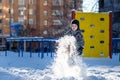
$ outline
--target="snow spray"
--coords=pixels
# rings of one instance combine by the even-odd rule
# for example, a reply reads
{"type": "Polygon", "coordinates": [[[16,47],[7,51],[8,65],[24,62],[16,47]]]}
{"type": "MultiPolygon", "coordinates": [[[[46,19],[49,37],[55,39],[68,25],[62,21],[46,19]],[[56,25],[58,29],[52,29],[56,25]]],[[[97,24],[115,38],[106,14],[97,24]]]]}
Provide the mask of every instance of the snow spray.
{"type": "MultiPolygon", "coordinates": [[[[56,48],[54,61],[53,61],[51,65],[49,65],[46,69],[42,70],[37,70],[36,73],[33,69],[33,71],[31,71],[28,75],[29,69],[27,71],[25,70],[21,70],[24,71],[19,74],[17,71],[19,70],[13,69],[9,70],[10,73],[14,75],[18,75],[22,77],[23,79],[21,80],[87,80],[84,78],[87,78],[86,72],[87,70],[86,66],[82,61],[82,57],[79,55],[77,55],[76,44],[76,39],[72,36],[66,36],[62,37],[58,40],[55,42],[58,44],[56,48]]],[[[8,71],[8,70],[9,69],[5,70],[8,71]]]]}
{"type": "Polygon", "coordinates": [[[53,63],[52,68],[51,66],[53,73],[53,79],[58,80],[62,80],[60,79],[65,80],[83,80],[85,78],[86,74],[86,66],[82,61],[82,57],[79,55],[77,55],[78,53],[76,49],[76,40],[74,36],[66,36],[68,35],[65,36],[60,38],[57,42],[58,46],[57,45],[56,56],[53,63]]]}

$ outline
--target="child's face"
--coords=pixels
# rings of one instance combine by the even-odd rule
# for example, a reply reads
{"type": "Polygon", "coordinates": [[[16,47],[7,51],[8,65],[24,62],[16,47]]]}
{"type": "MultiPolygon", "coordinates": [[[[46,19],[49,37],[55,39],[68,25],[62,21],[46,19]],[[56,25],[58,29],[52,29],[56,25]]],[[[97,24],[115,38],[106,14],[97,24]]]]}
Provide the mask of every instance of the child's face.
{"type": "Polygon", "coordinates": [[[75,31],[77,30],[78,26],[76,24],[72,24],[72,30],[75,31]]]}

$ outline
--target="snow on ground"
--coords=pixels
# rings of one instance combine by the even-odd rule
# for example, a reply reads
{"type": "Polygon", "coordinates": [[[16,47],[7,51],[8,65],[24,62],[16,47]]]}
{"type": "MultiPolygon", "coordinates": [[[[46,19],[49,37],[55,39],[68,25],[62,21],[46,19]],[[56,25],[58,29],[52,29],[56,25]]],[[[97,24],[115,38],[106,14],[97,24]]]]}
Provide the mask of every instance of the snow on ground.
{"type": "Polygon", "coordinates": [[[30,57],[30,52],[25,52],[23,53],[23,57],[18,57],[18,52],[7,51],[7,56],[5,56],[5,51],[0,51],[0,80],[120,80],[120,66],[119,55],[113,55],[113,57],[112,59],[108,58],[87,58],[81,57],[77,55],[76,46],[76,41],[74,37],[70,36],[65,36],[58,40],[58,44],[56,52],[52,54],[54,56],[52,57],[51,58],[51,53],[44,53],[44,58],[38,57],[38,53],[32,53],[32,57],[30,57]],[[48,54],[50,55],[47,55],[48,54]]]}
{"type": "Polygon", "coordinates": [[[113,59],[105,58],[101,59],[93,58],[85,58],[83,61],[87,64],[88,68],[87,71],[88,69],[88,73],[87,74],[89,79],[90,77],[90,80],[120,80],[120,64],[118,55],[113,55],[113,59]]]}
{"type": "MultiPolygon", "coordinates": [[[[32,57],[32,58],[29,57],[29,53],[25,52],[24,51],[24,56],[22,57],[18,57],[18,53],[16,52],[14,52],[8,51],[8,56],[4,56],[5,52],[3,51],[1,51],[0,54],[0,80],[41,80],[41,78],[41,77],[45,76],[44,77],[43,79],[42,77],[42,79],[46,80],[52,80],[47,74],[51,72],[47,70],[47,66],[51,65],[52,61],[53,63],[53,58],[50,57],[50,54],[48,57],[47,55],[42,59],[36,55],[38,55],[36,52],[32,57]]],[[[113,59],[105,58],[101,59],[95,58],[83,58],[83,64],[84,62],[87,66],[87,70],[86,74],[88,76],[84,79],[86,80],[120,80],[120,67],[119,56],[117,55],[113,55],[113,59]]]]}
{"type": "Polygon", "coordinates": [[[5,52],[1,51],[0,54],[0,80],[39,80],[36,76],[40,77],[38,76],[39,74],[39,72],[41,72],[40,74],[43,74],[44,72],[42,73],[42,70],[46,68],[47,68],[48,64],[49,66],[52,61],[54,59],[49,56],[51,55],[47,56],[47,52],[46,55],[43,60],[42,58],[41,60],[40,56],[39,58],[37,53],[35,53],[33,54],[31,58],[30,57],[30,53],[28,52],[24,52],[24,53],[23,57],[18,57],[18,52],[15,52],[7,51],[8,55],[6,56],[5,57],[5,52]]]}

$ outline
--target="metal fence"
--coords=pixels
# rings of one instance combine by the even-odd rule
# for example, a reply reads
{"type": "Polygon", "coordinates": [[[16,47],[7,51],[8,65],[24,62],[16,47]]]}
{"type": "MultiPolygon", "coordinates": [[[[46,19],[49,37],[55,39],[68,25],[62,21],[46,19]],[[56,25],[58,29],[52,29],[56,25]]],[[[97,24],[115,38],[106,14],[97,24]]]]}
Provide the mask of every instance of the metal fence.
{"type": "MultiPolygon", "coordinates": [[[[9,50],[10,46],[11,43],[16,41],[18,45],[17,44],[17,49],[18,57],[23,57],[24,55],[25,50],[26,52],[26,44],[25,46],[26,42],[27,41],[29,45],[29,50],[30,56],[31,58],[33,53],[32,49],[33,51],[33,46],[31,46],[35,43],[33,42],[37,42],[38,45],[37,48],[38,57],[44,58],[44,53],[48,53],[46,54],[49,55],[52,57],[55,49],[55,44],[56,40],[57,40],[59,39],[51,38],[47,38],[33,37],[21,37],[17,38],[7,38],[6,40],[5,55],[6,57],[8,53],[7,51],[9,50]]],[[[120,58],[120,38],[112,38],[112,54],[119,55],[120,58]]]]}
{"type": "Polygon", "coordinates": [[[120,53],[120,38],[112,38],[112,52],[113,54],[117,54],[120,53]]]}
{"type": "Polygon", "coordinates": [[[14,42],[17,42],[17,49],[18,57],[23,57],[24,55],[25,50],[26,52],[26,42],[30,43],[29,44],[29,48],[30,56],[31,58],[33,53],[32,49],[33,51],[33,46],[32,46],[34,43],[35,41],[37,44],[37,49],[38,57],[44,58],[44,53],[47,53],[48,56],[49,54],[52,58],[53,54],[53,53],[55,49],[55,41],[58,39],[52,38],[47,38],[33,37],[21,37],[17,38],[7,38],[6,41],[6,45],[5,56],[7,56],[8,52],[6,51],[10,50],[11,45],[10,47],[10,45],[14,42]]]}
{"type": "Polygon", "coordinates": [[[112,38],[112,54],[119,55],[119,62],[120,60],[120,38],[112,38]]]}

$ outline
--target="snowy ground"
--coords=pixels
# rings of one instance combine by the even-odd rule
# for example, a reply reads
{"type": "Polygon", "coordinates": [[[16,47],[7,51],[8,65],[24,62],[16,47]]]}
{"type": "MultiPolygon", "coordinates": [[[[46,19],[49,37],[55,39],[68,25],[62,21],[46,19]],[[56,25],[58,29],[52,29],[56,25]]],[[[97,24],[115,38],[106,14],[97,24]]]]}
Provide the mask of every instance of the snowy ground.
{"type": "MultiPolygon", "coordinates": [[[[46,56],[42,59],[39,57],[38,57],[36,53],[32,56],[32,58],[29,57],[29,53],[24,53],[24,56],[22,57],[18,57],[18,54],[14,52],[10,52],[9,50],[8,55],[9,56],[4,56],[5,52],[1,51],[3,52],[0,52],[0,80],[41,80],[41,79],[41,77],[45,76],[44,77],[43,79],[42,77],[42,79],[47,80],[51,80],[50,79],[47,74],[48,71],[45,71],[48,65],[51,65],[52,61],[53,63],[53,58],[49,57],[51,56],[46,56]]],[[[83,64],[84,62],[87,66],[86,71],[87,69],[86,75],[87,75],[85,79],[86,80],[120,80],[120,64],[118,55],[113,55],[113,57],[112,59],[106,58],[102,59],[92,58],[83,58],[83,64]]]]}
{"type": "MultiPolygon", "coordinates": [[[[18,52],[15,52],[7,51],[7,56],[5,56],[5,51],[1,51],[0,54],[0,80],[120,80],[120,68],[119,55],[113,55],[113,57],[112,59],[108,58],[104,58],[100,59],[96,58],[84,58],[77,55],[76,43],[76,39],[72,36],[65,36],[56,41],[58,44],[57,48],[53,54],[53,56],[51,59],[51,53],[44,53],[44,58],[38,57],[38,53],[32,53],[32,57],[30,57],[30,52],[24,52],[22,57],[18,57],[18,52]]],[[[21,56],[21,54],[19,55],[21,56]]]]}
{"type": "Polygon", "coordinates": [[[82,60],[88,65],[88,70],[87,68],[88,72],[87,74],[90,79],[91,80],[120,80],[120,63],[118,59],[119,59],[118,56],[119,55],[113,55],[113,59],[108,59],[110,58],[106,59],[98,59],[92,58],[88,59],[86,58],[82,60]]]}

